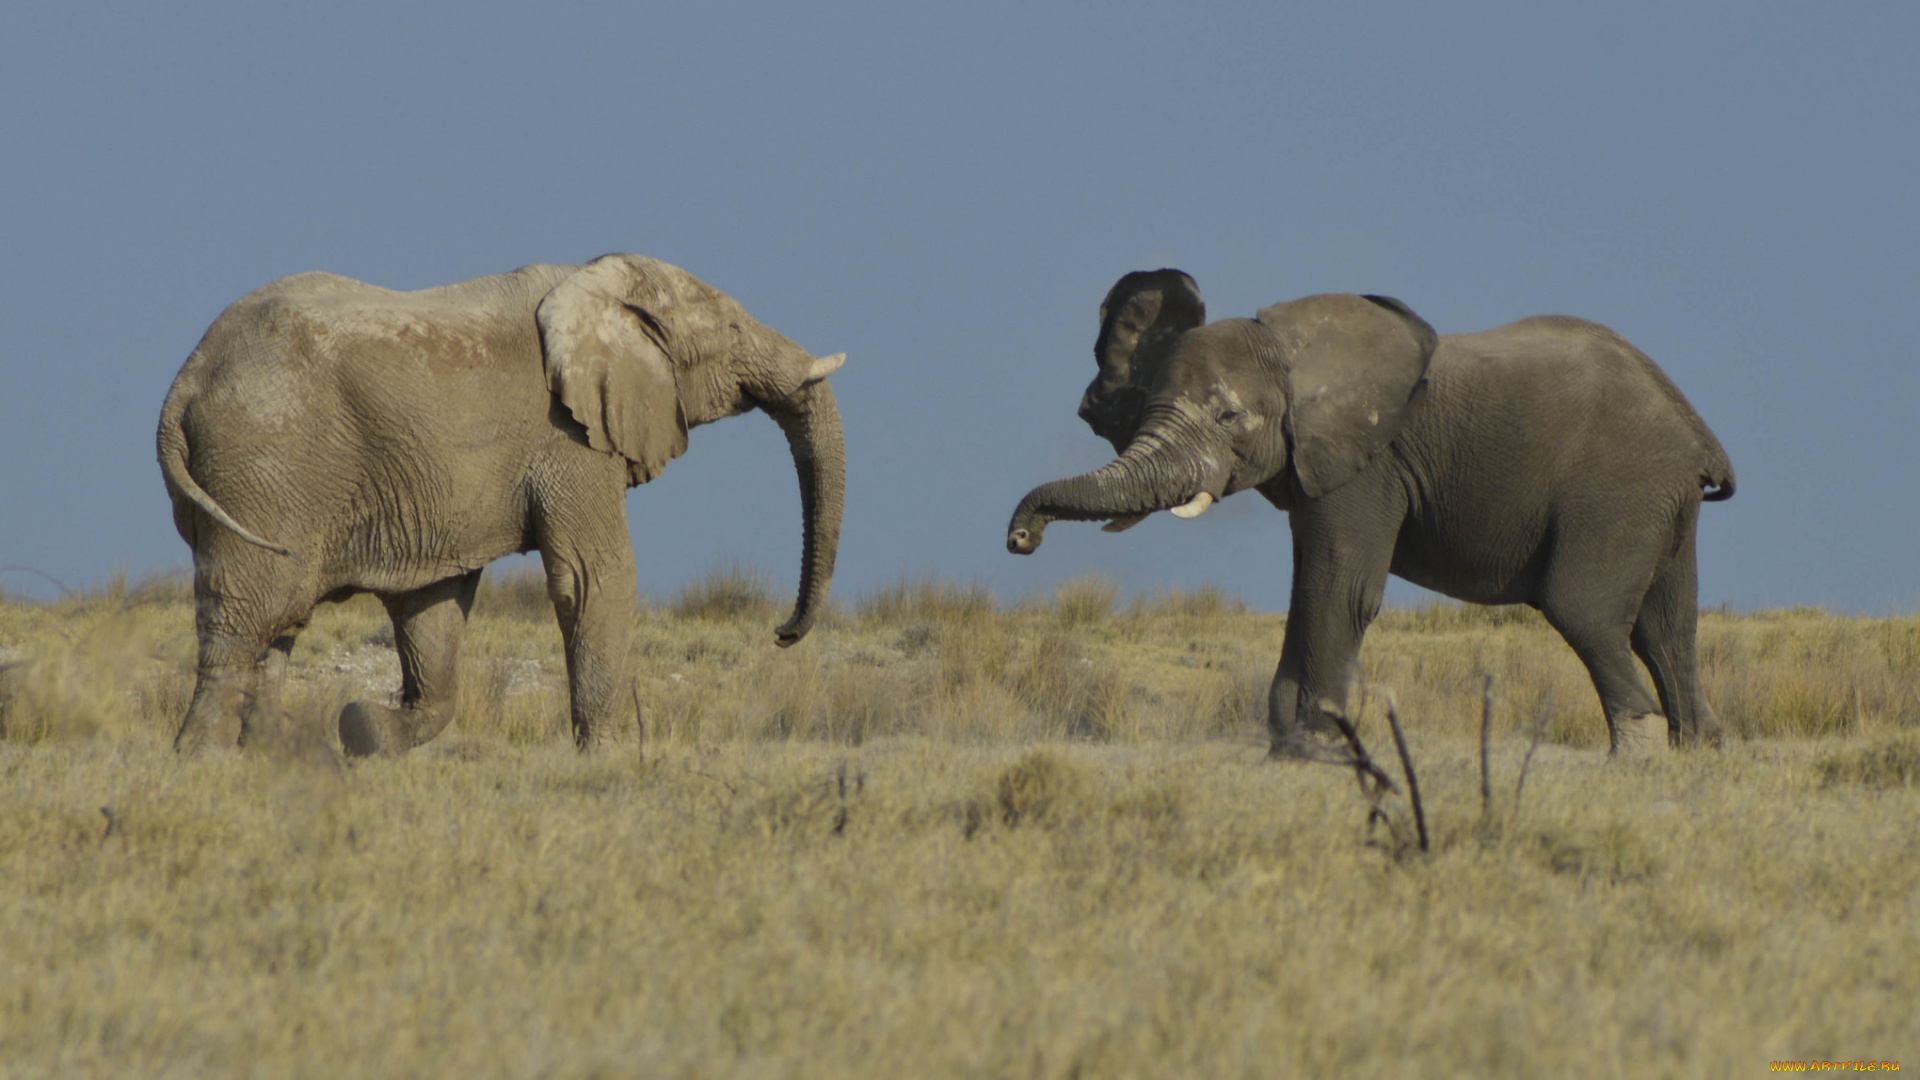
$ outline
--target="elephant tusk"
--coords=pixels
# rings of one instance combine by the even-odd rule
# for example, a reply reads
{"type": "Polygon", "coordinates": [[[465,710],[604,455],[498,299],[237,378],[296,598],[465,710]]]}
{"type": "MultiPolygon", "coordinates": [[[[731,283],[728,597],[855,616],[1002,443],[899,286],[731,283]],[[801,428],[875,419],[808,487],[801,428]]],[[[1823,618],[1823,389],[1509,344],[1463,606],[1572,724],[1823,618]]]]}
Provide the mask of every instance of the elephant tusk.
{"type": "Polygon", "coordinates": [[[1180,506],[1172,508],[1171,512],[1177,517],[1185,519],[1196,518],[1206,511],[1215,500],[1209,492],[1202,491],[1190,501],[1180,506]]]}
{"type": "Polygon", "coordinates": [[[1146,518],[1148,514],[1132,514],[1117,517],[1102,526],[1102,531],[1109,533],[1119,533],[1131,528],[1146,518]]]}
{"type": "Polygon", "coordinates": [[[839,369],[845,361],[847,355],[843,352],[829,356],[815,358],[804,382],[811,383],[825,379],[839,369]]]}

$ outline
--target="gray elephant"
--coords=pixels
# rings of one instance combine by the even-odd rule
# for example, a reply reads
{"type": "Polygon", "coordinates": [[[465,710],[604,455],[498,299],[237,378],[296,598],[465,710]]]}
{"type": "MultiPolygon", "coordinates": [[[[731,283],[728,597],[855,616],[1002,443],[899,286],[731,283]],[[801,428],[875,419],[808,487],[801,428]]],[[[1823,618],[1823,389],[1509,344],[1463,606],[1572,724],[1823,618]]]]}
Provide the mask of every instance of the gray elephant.
{"type": "Polygon", "coordinates": [[[1454,598],[1478,604],[1527,604],[1540,610],[1586,664],[1602,703],[1614,753],[1644,740],[1660,715],[1674,744],[1718,743],[1721,729],[1698,684],[1695,528],[1700,504],[1733,495],[1734,471],[1718,440],[1652,360],[1602,325],[1562,316],[1529,318],[1492,331],[1442,337],[1401,302],[1376,296],[1320,295],[1267,307],[1256,316],[1208,323],[1197,286],[1184,272],[1129,273],[1108,293],[1095,352],[1101,371],[1086,393],[1079,413],[1121,456],[1096,472],[1041,485],[1022,499],[1009,526],[1008,549],[1031,554],[1049,520],[1108,520],[1116,531],[1157,510],[1195,517],[1215,501],[1251,487],[1288,515],[1292,534],[1291,598],[1281,657],[1268,702],[1273,755],[1306,754],[1302,725],[1322,728],[1321,702],[1344,703],[1347,677],[1390,573],[1454,598]],[[1657,706],[1633,664],[1637,654],[1653,677],[1657,706]]]}
{"type": "Polygon", "coordinates": [[[539,550],[565,645],[574,739],[584,749],[601,740],[631,700],[626,664],[637,577],[625,516],[625,489],[651,480],[686,449],[690,428],[757,407],[773,416],[787,437],[798,476],[804,519],[803,569],[795,607],[776,637],[782,647],[801,640],[827,602],[845,491],[842,426],[827,379],[845,356],[818,358],[751,318],[739,303],[679,268],[635,255],[608,255],[583,266],[537,266],[418,292],[394,292],[323,272],[282,278],[236,302],[216,320],[178,374],[163,407],[156,441],[177,528],[194,552],[199,678],[175,748],[241,744],[258,717],[275,715],[288,654],[316,603],[371,591],[391,616],[403,676],[399,708],[353,702],[339,716],[340,741],[349,754],[401,753],[436,736],[455,715],[457,656],[482,568],[507,553],[539,550]]]}

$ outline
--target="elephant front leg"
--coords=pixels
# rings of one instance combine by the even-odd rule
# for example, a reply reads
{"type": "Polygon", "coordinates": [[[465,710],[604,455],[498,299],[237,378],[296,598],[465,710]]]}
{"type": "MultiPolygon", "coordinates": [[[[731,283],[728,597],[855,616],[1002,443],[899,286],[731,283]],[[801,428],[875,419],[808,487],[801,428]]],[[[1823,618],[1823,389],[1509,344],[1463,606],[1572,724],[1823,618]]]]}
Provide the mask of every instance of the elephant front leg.
{"type": "Polygon", "coordinates": [[[627,668],[637,581],[633,557],[622,521],[618,544],[599,550],[591,557],[569,552],[543,552],[549,591],[563,636],[570,688],[572,729],[577,747],[584,751],[597,748],[613,731],[630,700],[631,685],[627,668]]]}
{"type": "Polygon", "coordinates": [[[1310,608],[1304,611],[1297,598],[1289,613],[1280,663],[1269,692],[1268,714],[1271,759],[1316,757],[1309,735],[1333,733],[1337,728],[1328,715],[1328,709],[1345,711],[1348,688],[1364,631],[1371,618],[1310,608]]]}
{"type": "Polygon", "coordinates": [[[1327,523],[1316,507],[1295,511],[1292,522],[1294,534],[1294,565],[1290,604],[1280,662],[1268,696],[1270,759],[1314,757],[1308,733],[1335,730],[1326,713],[1328,707],[1345,710],[1348,687],[1365,631],[1379,611],[1392,558],[1394,531],[1390,528],[1341,529],[1327,523]]]}
{"type": "Polygon", "coordinates": [[[392,621],[402,672],[401,707],[394,708],[363,702],[349,703],[340,713],[338,724],[343,751],[352,756],[399,755],[436,737],[454,719],[458,696],[457,661],[480,576],[478,570],[413,591],[383,599],[392,621]]]}

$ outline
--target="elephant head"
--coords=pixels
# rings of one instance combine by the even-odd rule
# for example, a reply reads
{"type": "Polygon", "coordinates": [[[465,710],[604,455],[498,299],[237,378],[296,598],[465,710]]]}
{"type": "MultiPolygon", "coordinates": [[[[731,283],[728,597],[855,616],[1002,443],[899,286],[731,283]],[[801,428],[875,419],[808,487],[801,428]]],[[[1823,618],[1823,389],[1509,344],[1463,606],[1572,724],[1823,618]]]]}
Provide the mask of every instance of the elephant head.
{"type": "Polygon", "coordinates": [[[1116,460],[1095,472],[1039,486],[1022,499],[1009,526],[1008,550],[1025,555],[1037,549],[1048,520],[1111,520],[1119,528],[1163,508],[1183,517],[1197,516],[1218,499],[1254,487],[1284,508],[1334,490],[1358,473],[1401,431],[1420,399],[1424,376],[1439,339],[1433,329],[1404,305],[1391,298],[1340,294],[1314,296],[1261,309],[1256,319],[1231,319],[1197,326],[1201,306],[1191,278],[1172,270],[1152,274],[1129,274],[1111,292],[1101,334],[1102,345],[1121,345],[1101,355],[1102,375],[1089,390],[1081,414],[1122,451],[1116,460]],[[1186,288],[1140,289],[1141,282],[1154,279],[1186,288]],[[1196,324],[1175,330],[1186,317],[1196,324]],[[1143,298],[1157,291],[1158,305],[1143,298]]]}
{"type": "Polygon", "coordinates": [[[1205,306],[1194,279],[1177,269],[1128,272],[1113,286],[1100,306],[1100,328],[1094,349],[1100,372],[1084,393],[1078,414],[1098,435],[1111,441],[1116,453],[1123,452],[1139,427],[1147,389],[1164,363],[1168,350],[1180,334],[1205,323],[1205,306]]]}
{"type": "Polygon", "coordinates": [[[833,572],[844,497],[844,456],[840,418],[827,378],[844,362],[844,354],[817,358],[786,337],[755,321],[738,302],[677,267],[637,255],[609,255],[593,261],[560,282],[542,300],[537,311],[549,386],[589,447],[624,458],[630,486],[649,482],[686,449],[689,428],[758,407],[772,416],[787,437],[799,479],[804,520],[803,568],[794,611],[777,632],[777,643],[787,647],[804,637],[824,606],[833,572]]]}

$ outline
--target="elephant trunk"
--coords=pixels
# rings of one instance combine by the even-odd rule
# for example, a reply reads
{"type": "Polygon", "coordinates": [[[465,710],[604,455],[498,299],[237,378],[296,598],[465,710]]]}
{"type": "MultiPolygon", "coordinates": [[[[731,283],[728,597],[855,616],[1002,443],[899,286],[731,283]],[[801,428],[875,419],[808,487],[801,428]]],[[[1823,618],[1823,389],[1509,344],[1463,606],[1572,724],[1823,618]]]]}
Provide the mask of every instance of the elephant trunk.
{"type": "Polygon", "coordinates": [[[835,399],[825,378],[804,384],[797,392],[765,409],[780,426],[790,446],[799,482],[804,524],[802,574],[791,617],[775,631],[780,647],[791,646],[807,634],[826,604],[834,569],[844,503],[845,465],[842,429],[835,399]]]}
{"type": "Polygon", "coordinates": [[[1041,485],[1023,497],[1009,525],[1007,548],[1017,554],[1031,554],[1040,544],[1044,528],[1050,520],[1095,520],[1135,518],[1161,510],[1192,506],[1197,497],[1224,494],[1225,472],[1217,452],[1194,453],[1175,449],[1175,443],[1159,431],[1142,430],[1118,459],[1093,472],[1041,485]]]}

